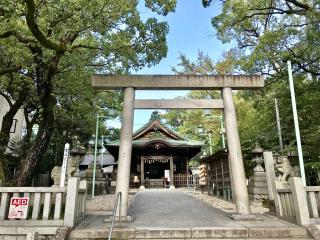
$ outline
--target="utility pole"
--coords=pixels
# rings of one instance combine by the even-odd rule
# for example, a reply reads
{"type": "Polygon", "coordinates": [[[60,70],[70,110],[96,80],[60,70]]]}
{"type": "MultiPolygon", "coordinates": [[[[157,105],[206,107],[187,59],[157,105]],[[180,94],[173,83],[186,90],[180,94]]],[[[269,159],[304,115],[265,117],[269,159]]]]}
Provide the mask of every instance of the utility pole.
{"type": "Polygon", "coordinates": [[[277,126],[279,141],[280,151],[283,152],[283,145],[282,138],[281,127],[280,118],[278,104],[276,97],[275,100],[275,104],[276,118],[277,126]]]}
{"type": "Polygon", "coordinates": [[[208,132],[209,140],[209,147],[210,155],[214,154],[213,153],[212,142],[211,135],[211,131],[208,132]]]}
{"type": "Polygon", "coordinates": [[[103,165],[103,156],[104,144],[103,139],[104,141],[104,137],[102,134],[101,139],[101,163],[100,164],[102,169],[103,165]]]}
{"type": "Polygon", "coordinates": [[[294,122],[296,137],[297,145],[299,160],[300,171],[302,180],[303,180],[304,186],[306,186],[305,172],[304,168],[304,164],[302,150],[300,134],[298,119],[296,104],[295,94],[293,80],[291,65],[291,62],[289,61],[287,62],[288,66],[288,69],[289,81],[291,97],[293,114],[294,122]]]}
{"type": "Polygon", "coordinates": [[[96,165],[97,153],[98,137],[99,120],[99,114],[97,114],[96,119],[96,127],[95,142],[94,159],[93,172],[92,189],[92,199],[94,198],[95,190],[95,185],[96,165]]]}
{"type": "Polygon", "coordinates": [[[223,122],[224,121],[223,119],[223,115],[221,115],[223,114],[219,115],[220,121],[220,131],[222,142],[222,148],[224,149],[226,148],[225,139],[225,135],[224,137],[225,130],[223,122]]]}

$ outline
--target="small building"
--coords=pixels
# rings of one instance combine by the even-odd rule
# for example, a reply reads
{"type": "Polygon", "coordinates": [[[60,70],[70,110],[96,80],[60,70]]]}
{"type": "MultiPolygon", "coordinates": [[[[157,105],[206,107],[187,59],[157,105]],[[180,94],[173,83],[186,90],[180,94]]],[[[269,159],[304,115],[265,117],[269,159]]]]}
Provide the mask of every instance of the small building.
{"type": "MultiPolygon", "coordinates": [[[[106,151],[102,153],[100,151],[97,155],[96,164],[101,166],[105,173],[105,169],[109,171],[107,173],[112,173],[108,170],[110,169],[112,170],[115,163],[115,160],[113,156],[107,151],[106,151]]],[[[87,169],[88,168],[90,164],[94,162],[94,153],[92,152],[90,152],[85,155],[83,160],[81,161],[79,165],[79,169],[82,171],[87,169]]]]}
{"type": "MultiPolygon", "coordinates": [[[[153,113],[149,122],[135,132],[133,134],[132,144],[131,175],[130,182],[131,186],[139,184],[143,187],[152,188],[162,188],[169,182],[177,187],[181,186],[182,181],[187,182],[183,177],[187,178],[189,174],[188,164],[190,159],[198,153],[200,152],[204,142],[200,141],[189,140],[181,136],[177,133],[161,122],[159,114],[153,113]],[[176,182],[172,181],[170,182],[170,177],[171,175],[176,182]]],[[[117,161],[119,149],[120,140],[116,140],[108,143],[107,148],[110,153],[117,161]]]]}
{"type": "MultiPolygon", "coordinates": [[[[9,143],[5,153],[9,155],[10,160],[8,161],[9,169],[12,175],[14,175],[19,161],[16,157],[16,156],[9,147],[13,147],[14,146],[12,143],[18,142],[22,140],[26,133],[26,123],[23,109],[19,109],[15,115],[11,126],[10,133],[9,143]]],[[[3,123],[3,119],[6,114],[10,109],[10,106],[8,102],[4,97],[0,95],[0,130],[1,128],[3,123]]]]}
{"type": "MultiPolygon", "coordinates": [[[[24,136],[26,132],[26,123],[24,114],[23,109],[19,109],[15,116],[14,116],[12,125],[10,131],[10,140],[21,141],[24,136]]],[[[0,129],[2,125],[3,118],[10,108],[10,106],[6,99],[2,96],[0,96],[0,129]]]]}
{"type": "Polygon", "coordinates": [[[219,196],[217,197],[222,197],[227,200],[231,200],[232,196],[232,188],[231,175],[228,157],[228,152],[225,148],[217,151],[211,155],[200,158],[200,163],[208,165],[208,181],[207,186],[209,194],[219,196]]]}

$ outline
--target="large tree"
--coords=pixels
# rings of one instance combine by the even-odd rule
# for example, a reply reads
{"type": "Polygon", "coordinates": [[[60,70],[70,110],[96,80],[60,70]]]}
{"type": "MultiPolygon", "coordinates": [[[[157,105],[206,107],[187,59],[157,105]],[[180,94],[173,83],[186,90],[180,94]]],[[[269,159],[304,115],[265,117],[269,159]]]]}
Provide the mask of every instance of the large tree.
{"type": "MultiPolygon", "coordinates": [[[[250,165],[251,153],[257,141],[264,149],[285,154],[296,150],[294,127],[291,106],[291,101],[287,77],[279,77],[275,78],[269,78],[264,88],[257,91],[239,91],[234,94],[241,145],[246,165],[250,165]],[[282,127],[282,137],[285,148],[284,152],[280,152],[277,132],[274,102],[275,97],[278,99],[282,127]]],[[[295,87],[299,114],[300,128],[306,166],[309,170],[320,169],[319,162],[320,153],[319,149],[320,135],[320,127],[318,119],[320,118],[320,112],[315,110],[319,108],[320,94],[320,86],[319,82],[310,80],[299,74],[295,74],[295,87]]],[[[211,119],[206,116],[200,111],[181,111],[176,110],[168,112],[165,116],[169,124],[175,128],[182,134],[196,137],[200,137],[196,130],[196,126],[202,125],[206,130],[212,131],[212,141],[214,149],[220,149],[221,145],[219,132],[220,128],[219,123],[216,119],[211,119]]],[[[238,69],[239,65],[238,61],[233,54],[227,53],[220,61],[215,62],[207,55],[200,52],[196,60],[190,60],[184,55],[180,55],[180,62],[177,67],[172,68],[176,74],[223,74],[236,73],[245,70],[238,69]]],[[[192,91],[185,97],[190,98],[220,98],[219,92],[215,91],[192,91]]],[[[216,111],[212,111],[210,115],[221,114],[216,111]]],[[[247,167],[247,175],[251,169],[247,167]]]]}
{"type": "MultiPolygon", "coordinates": [[[[132,69],[138,69],[144,66],[158,63],[167,54],[166,35],[169,31],[166,22],[158,22],[156,18],[141,19],[137,7],[138,1],[134,0],[111,1],[107,0],[96,0],[92,2],[71,0],[55,1],[27,0],[13,1],[5,0],[0,3],[0,18],[2,22],[0,29],[1,57],[0,65],[1,83],[1,93],[10,97],[13,103],[19,103],[20,96],[31,96],[39,110],[39,130],[27,154],[23,157],[14,181],[15,185],[21,186],[26,184],[38,162],[43,156],[47,148],[55,127],[55,109],[63,99],[59,97],[59,92],[58,88],[63,89],[67,82],[67,73],[80,71],[84,69],[89,72],[97,71],[107,73],[113,73],[128,72],[132,69]]],[[[174,10],[175,0],[167,1],[153,0],[146,2],[146,6],[157,13],[165,15],[174,10]]],[[[5,128],[0,134],[3,154],[8,136],[5,128]]],[[[0,172],[6,173],[7,163],[0,158],[0,172]]],[[[27,103],[23,98],[20,107],[27,103]]],[[[79,73],[79,77],[86,76],[79,73]]]]}
{"type": "MultiPolygon", "coordinates": [[[[201,137],[205,140],[208,140],[209,134],[207,133],[211,132],[212,150],[220,150],[222,146],[220,120],[219,116],[224,114],[219,110],[212,110],[208,112],[200,110],[195,111],[193,110],[184,111],[178,110],[168,111],[165,117],[170,125],[177,129],[182,134],[187,135],[190,137],[201,137]],[[197,126],[201,126],[206,131],[201,136],[197,131],[197,126]]],[[[257,140],[258,141],[265,146],[265,142],[262,139],[265,134],[270,132],[270,128],[266,129],[265,127],[270,119],[261,114],[256,107],[253,100],[245,100],[239,91],[234,97],[237,113],[240,137],[245,158],[249,156],[257,140]]],[[[173,71],[178,74],[194,74],[198,75],[227,74],[234,73],[237,71],[235,61],[232,54],[225,54],[221,60],[216,62],[207,54],[199,52],[196,60],[189,60],[186,55],[181,54],[179,58],[180,62],[177,67],[173,67],[173,71]]],[[[185,98],[198,99],[214,99],[221,98],[221,92],[216,90],[215,91],[204,90],[200,91],[190,91],[185,98]]],[[[206,151],[208,154],[208,144],[206,151]]]]}
{"type": "MultiPolygon", "coordinates": [[[[320,55],[319,33],[320,19],[319,9],[320,5],[320,1],[308,0],[269,0],[265,1],[255,0],[250,1],[242,0],[235,0],[225,1],[215,0],[222,3],[222,12],[216,16],[212,18],[212,24],[216,31],[218,38],[225,43],[228,42],[235,43],[234,51],[236,51],[242,62],[243,69],[249,72],[260,72],[272,76],[277,76],[285,74],[286,64],[288,60],[292,61],[294,67],[294,71],[310,74],[315,79],[319,77],[320,55]]],[[[215,1],[203,1],[204,6],[209,6],[211,2],[216,2],[215,1]]]]}

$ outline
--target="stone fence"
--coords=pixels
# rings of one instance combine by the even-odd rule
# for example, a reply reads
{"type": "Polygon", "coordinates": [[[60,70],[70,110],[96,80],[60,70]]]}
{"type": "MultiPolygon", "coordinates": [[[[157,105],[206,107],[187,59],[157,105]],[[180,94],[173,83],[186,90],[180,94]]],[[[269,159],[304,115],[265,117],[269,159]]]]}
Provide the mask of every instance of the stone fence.
{"type": "Polygon", "coordinates": [[[84,218],[87,193],[87,185],[86,181],[79,182],[79,179],[74,177],[68,179],[67,187],[0,187],[0,235],[21,234],[26,234],[31,231],[46,235],[54,234],[58,228],[65,227],[72,228],[84,218]],[[27,218],[25,219],[8,219],[8,213],[10,205],[10,201],[11,197],[29,197],[29,204],[27,218]]]}
{"type": "Polygon", "coordinates": [[[296,223],[302,225],[307,225],[311,223],[316,224],[320,223],[319,213],[320,209],[320,186],[304,186],[301,178],[295,177],[290,179],[289,184],[284,185],[280,182],[276,182],[275,207],[276,205],[277,216],[296,223]]]}

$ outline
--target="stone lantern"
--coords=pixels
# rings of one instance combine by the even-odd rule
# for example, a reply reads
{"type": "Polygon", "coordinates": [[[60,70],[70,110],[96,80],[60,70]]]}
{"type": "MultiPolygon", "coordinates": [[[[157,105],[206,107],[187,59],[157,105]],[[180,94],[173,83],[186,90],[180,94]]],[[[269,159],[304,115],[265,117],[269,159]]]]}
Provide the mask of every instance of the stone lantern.
{"type": "Polygon", "coordinates": [[[70,151],[70,158],[68,162],[68,169],[67,167],[68,174],[68,178],[73,176],[78,177],[80,177],[80,174],[79,165],[82,159],[82,158],[86,153],[83,147],[81,146],[79,141],[77,141],[75,145],[70,151]]]}
{"type": "Polygon", "coordinates": [[[263,155],[263,150],[258,143],[257,145],[256,143],[256,147],[252,150],[252,161],[256,163],[256,165],[254,169],[254,172],[264,172],[264,170],[261,164],[264,162],[263,155]]]}
{"type": "Polygon", "coordinates": [[[265,170],[263,169],[262,164],[264,162],[263,155],[263,149],[258,145],[260,144],[256,144],[256,146],[252,151],[252,159],[256,164],[253,175],[249,177],[249,181],[248,188],[249,198],[254,201],[258,201],[263,202],[261,201],[265,200],[269,199],[267,181],[265,170]]]}

